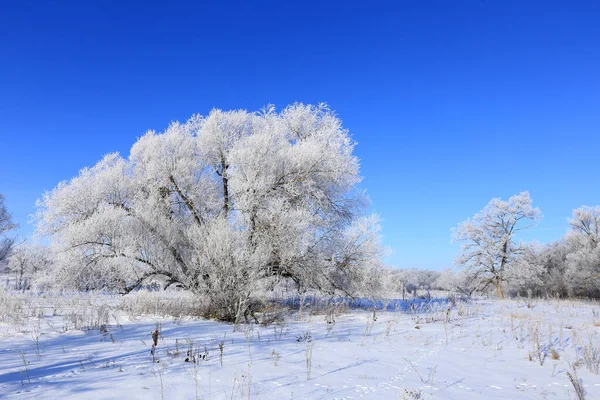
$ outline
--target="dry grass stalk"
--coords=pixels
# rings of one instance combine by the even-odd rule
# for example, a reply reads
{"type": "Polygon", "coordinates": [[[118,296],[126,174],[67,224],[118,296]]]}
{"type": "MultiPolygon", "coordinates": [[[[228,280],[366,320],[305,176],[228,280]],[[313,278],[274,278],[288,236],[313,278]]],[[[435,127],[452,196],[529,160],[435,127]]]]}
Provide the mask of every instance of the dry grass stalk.
{"type": "Polygon", "coordinates": [[[573,387],[578,400],[585,400],[585,394],[586,394],[582,381],[578,378],[576,372],[576,370],[573,366],[572,371],[573,371],[572,375],[571,372],[567,371],[567,375],[573,387]]]}

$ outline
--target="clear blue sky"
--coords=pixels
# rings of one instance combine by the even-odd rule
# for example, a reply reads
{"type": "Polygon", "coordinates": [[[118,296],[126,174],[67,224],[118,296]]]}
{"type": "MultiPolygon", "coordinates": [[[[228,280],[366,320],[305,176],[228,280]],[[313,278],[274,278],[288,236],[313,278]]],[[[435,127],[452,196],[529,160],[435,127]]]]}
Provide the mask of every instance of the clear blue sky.
{"type": "Polygon", "coordinates": [[[24,236],[33,231],[27,220],[39,195],[115,150],[125,155],[134,141],[148,129],[164,130],[171,120],[184,120],[194,113],[207,114],[211,108],[256,110],[270,102],[280,107],[295,102],[328,102],[357,141],[365,187],[372,200],[372,210],[382,215],[384,243],[395,251],[386,261],[395,267],[443,268],[451,265],[459,247],[450,243],[450,228],[482,209],[493,196],[505,198],[527,189],[546,218],[524,237],[546,242],[560,238],[567,230],[566,219],[578,205],[600,205],[600,1],[422,1],[376,2],[195,2],[165,5],[148,2],[3,2],[0,6],[0,189],[24,236]]]}

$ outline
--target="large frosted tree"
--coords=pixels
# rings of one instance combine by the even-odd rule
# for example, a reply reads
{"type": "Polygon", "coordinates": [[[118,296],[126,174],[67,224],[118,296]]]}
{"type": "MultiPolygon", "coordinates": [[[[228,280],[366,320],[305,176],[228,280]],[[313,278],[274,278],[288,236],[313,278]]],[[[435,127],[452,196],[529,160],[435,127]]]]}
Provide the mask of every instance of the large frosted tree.
{"type": "Polygon", "coordinates": [[[524,253],[525,245],[515,241],[516,233],[531,226],[541,219],[540,209],[532,207],[532,202],[528,192],[523,192],[505,201],[498,199],[492,199],[487,206],[473,217],[461,223],[457,228],[453,229],[453,240],[463,242],[461,254],[456,258],[456,264],[465,268],[471,281],[480,283],[481,291],[491,285],[495,286],[499,298],[504,298],[502,283],[508,280],[512,268],[517,265],[518,257],[524,253]]]}
{"type": "Polygon", "coordinates": [[[358,160],[353,154],[354,143],[335,115],[324,105],[315,106],[295,104],[279,112],[270,107],[257,113],[214,110],[206,117],[196,115],[185,123],[173,123],[164,133],[148,132],[134,144],[127,159],[110,153],[93,167],[84,169],[73,179],[61,183],[39,201],[38,231],[51,237],[63,272],[61,279],[81,288],[113,287],[128,291],[153,274],[161,274],[208,298],[223,319],[239,318],[257,286],[268,288],[284,278],[300,286],[353,295],[362,292],[380,267],[382,251],[379,241],[377,217],[362,216],[363,197],[354,187],[360,181],[358,160]]]}

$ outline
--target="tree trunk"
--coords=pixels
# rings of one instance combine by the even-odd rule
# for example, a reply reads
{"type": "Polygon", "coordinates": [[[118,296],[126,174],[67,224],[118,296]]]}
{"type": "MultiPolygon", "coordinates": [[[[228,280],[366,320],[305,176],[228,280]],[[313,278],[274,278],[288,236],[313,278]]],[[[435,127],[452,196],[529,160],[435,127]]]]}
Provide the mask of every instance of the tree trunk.
{"type": "Polygon", "coordinates": [[[224,157],[221,155],[221,176],[222,180],[223,200],[223,212],[227,218],[230,209],[229,204],[229,198],[228,181],[227,170],[229,166],[225,161],[224,157]]]}
{"type": "Polygon", "coordinates": [[[496,280],[497,292],[499,299],[504,299],[502,288],[502,278],[504,274],[508,257],[507,253],[508,251],[508,240],[505,240],[502,250],[502,258],[500,267],[496,274],[496,280]]]}
{"type": "Polygon", "coordinates": [[[502,280],[498,278],[496,284],[497,292],[499,299],[504,299],[504,297],[502,287],[502,280]]]}

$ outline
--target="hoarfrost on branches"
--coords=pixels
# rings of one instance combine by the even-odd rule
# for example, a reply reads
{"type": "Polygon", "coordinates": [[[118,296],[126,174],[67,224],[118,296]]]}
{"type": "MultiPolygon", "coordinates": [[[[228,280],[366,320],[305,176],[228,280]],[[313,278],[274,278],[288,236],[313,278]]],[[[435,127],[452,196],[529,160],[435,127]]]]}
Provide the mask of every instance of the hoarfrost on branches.
{"type": "MultiPolygon", "coordinates": [[[[572,229],[567,235],[565,239],[570,251],[566,258],[566,276],[573,287],[597,293],[600,280],[600,206],[592,207],[583,206],[573,211],[573,216],[569,221],[572,229]]],[[[583,294],[581,293],[571,293],[574,294],[583,294]]]]}
{"type": "Polygon", "coordinates": [[[358,294],[366,288],[378,287],[372,273],[382,266],[378,218],[360,215],[366,200],[354,187],[360,180],[358,159],[353,155],[354,143],[334,113],[325,105],[294,104],[277,113],[272,106],[258,112],[212,110],[207,117],[196,115],[184,123],[173,123],[164,133],[148,132],[134,144],[127,160],[116,153],[106,156],[92,168],[83,169],[76,178],[61,183],[43,196],[38,205],[38,232],[50,236],[59,258],[61,280],[83,289],[106,287],[129,291],[152,274],[161,274],[220,305],[217,316],[231,320],[239,318],[256,287],[271,287],[281,280],[291,280],[300,288],[314,288],[330,293],[358,294]]]}
{"type": "Polygon", "coordinates": [[[598,240],[600,228],[600,207],[591,207],[583,206],[574,210],[572,218],[568,220],[572,229],[561,239],[545,245],[537,244],[528,247],[518,261],[518,265],[511,270],[511,290],[522,294],[526,293],[538,296],[556,296],[567,297],[578,296],[600,298],[600,245],[598,240]]]}
{"type": "Polygon", "coordinates": [[[18,227],[13,223],[12,216],[8,211],[4,203],[5,197],[0,193],[0,266],[7,260],[13,247],[15,243],[15,238],[6,237],[6,233],[18,227]]]}
{"type": "Polygon", "coordinates": [[[496,286],[498,298],[503,298],[502,282],[509,280],[510,269],[516,266],[518,257],[522,255],[525,249],[524,245],[515,241],[515,234],[519,231],[530,227],[541,219],[540,209],[532,207],[530,196],[528,192],[523,192],[505,201],[497,198],[491,200],[487,206],[473,217],[461,223],[457,228],[453,229],[453,240],[463,242],[461,254],[456,258],[456,264],[465,267],[471,282],[475,282],[481,285],[480,290],[486,289],[490,284],[496,286]]]}
{"type": "Polygon", "coordinates": [[[33,279],[41,277],[44,273],[48,273],[53,263],[53,255],[49,247],[35,243],[23,243],[16,249],[9,259],[8,264],[8,271],[14,275],[15,279],[15,288],[18,290],[24,290],[29,289],[33,279]]]}

